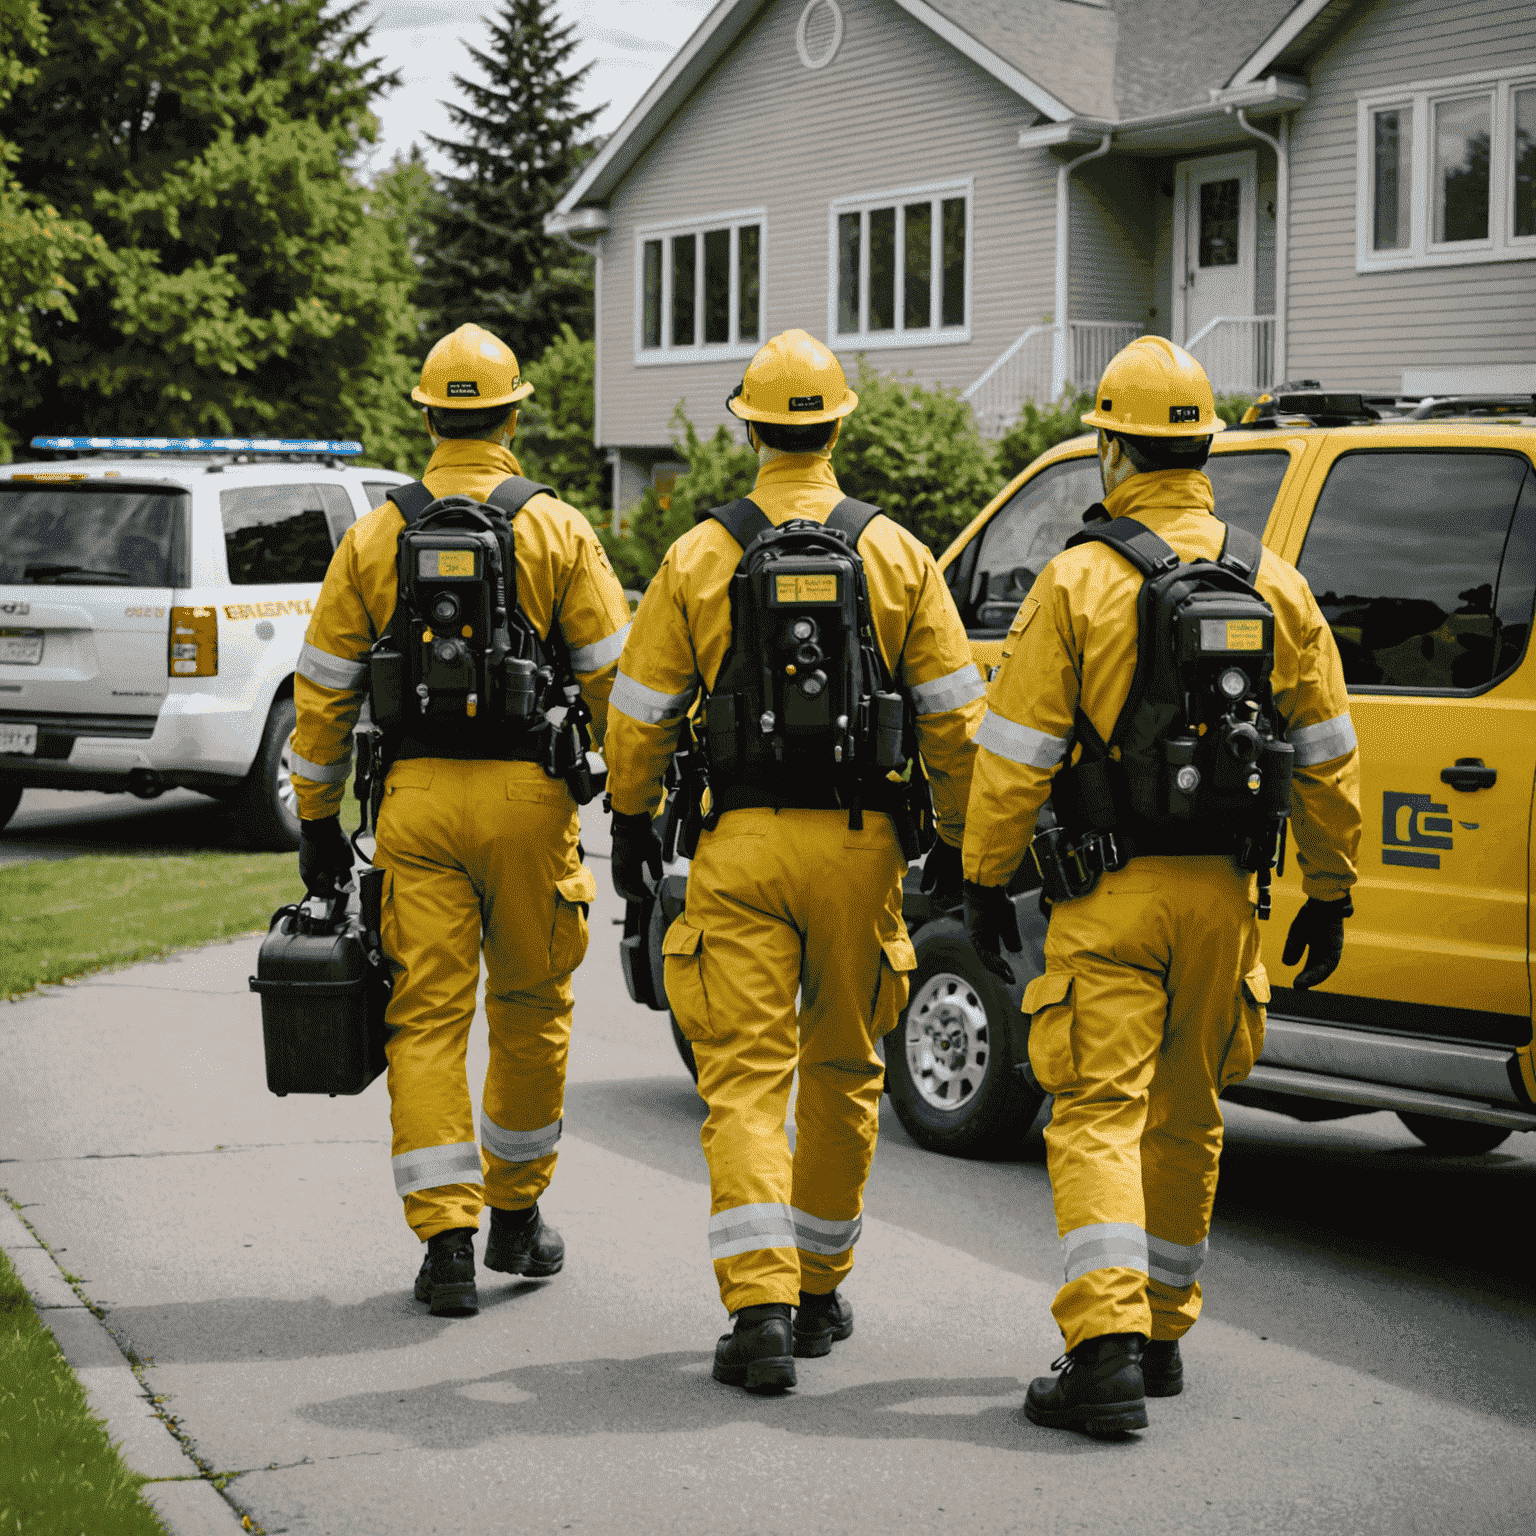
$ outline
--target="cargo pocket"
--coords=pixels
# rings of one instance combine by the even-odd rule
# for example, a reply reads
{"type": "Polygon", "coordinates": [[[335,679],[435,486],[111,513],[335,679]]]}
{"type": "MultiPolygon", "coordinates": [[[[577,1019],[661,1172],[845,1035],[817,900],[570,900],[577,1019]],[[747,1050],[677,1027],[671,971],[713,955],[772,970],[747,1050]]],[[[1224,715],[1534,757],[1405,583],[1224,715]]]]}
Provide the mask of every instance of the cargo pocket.
{"type": "Polygon", "coordinates": [[[1031,1016],[1028,1045],[1031,1068],[1041,1087],[1053,1094],[1064,1091],[1074,1085],[1078,1076],[1072,1037],[1073,1012],[1072,995],[1074,978],[1070,972],[1048,971],[1028,984],[1022,1002],[1022,1011],[1031,1016]]]}
{"type": "Polygon", "coordinates": [[[909,998],[911,973],[916,967],[915,951],[907,934],[903,932],[881,940],[880,973],[871,1011],[871,1039],[878,1040],[893,1030],[909,998]]]}
{"type": "Polygon", "coordinates": [[[703,932],[689,924],[684,917],[678,917],[668,928],[662,943],[665,989],[671,1011],[682,1034],[690,1041],[705,1041],[714,1037],[702,973],[703,954],[702,949],[703,932]]]}
{"type": "Polygon", "coordinates": [[[584,867],[556,882],[556,900],[550,946],[550,968],[553,975],[564,975],[576,970],[584,957],[588,943],[587,911],[596,894],[595,880],[590,870],[584,867]]]}
{"type": "Polygon", "coordinates": [[[1246,1080],[1262,1052],[1270,990],[1267,973],[1263,965],[1259,964],[1243,978],[1236,1001],[1234,1027],[1220,1068],[1219,1083],[1222,1088],[1246,1080]]]}

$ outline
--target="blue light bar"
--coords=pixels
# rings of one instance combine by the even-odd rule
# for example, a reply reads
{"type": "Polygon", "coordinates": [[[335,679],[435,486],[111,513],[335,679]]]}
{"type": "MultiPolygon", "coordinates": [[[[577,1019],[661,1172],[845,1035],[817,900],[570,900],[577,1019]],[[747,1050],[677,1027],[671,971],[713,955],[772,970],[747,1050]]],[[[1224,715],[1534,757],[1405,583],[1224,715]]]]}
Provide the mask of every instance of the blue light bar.
{"type": "Polygon", "coordinates": [[[363,451],[360,442],[348,440],[303,440],[232,438],[194,438],[178,439],[151,437],[36,437],[31,440],[31,447],[43,449],[85,451],[89,450],[205,453],[210,451],[304,454],[356,455],[363,451]]]}

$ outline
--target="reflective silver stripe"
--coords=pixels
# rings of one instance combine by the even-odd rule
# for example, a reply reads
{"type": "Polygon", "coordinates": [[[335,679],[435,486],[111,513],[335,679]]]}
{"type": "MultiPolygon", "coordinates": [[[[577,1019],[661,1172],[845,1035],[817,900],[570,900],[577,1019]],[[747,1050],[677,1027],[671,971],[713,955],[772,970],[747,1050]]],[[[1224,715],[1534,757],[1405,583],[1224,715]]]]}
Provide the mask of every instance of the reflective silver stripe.
{"type": "Polygon", "coordinates": [[[302,644],[296,671],[302,676],[319,686],[338,691],[356,690],[368,674],[368,661],[349,661],[322,650],[307,642],[302,644]]]}
{"type": "Polygon", "coordinates": [[[394,1156],[392,1162],[397,1195],[402,1196],[423,1189],[463,1182],[482,1184],[482,1164],[478,1145],[474,1140],[419,1149],[394,1156]]]}
{"type": "Polygon", "coordinates": [[[791,1207],[791,1212],[795,1233],[795,1246],[801,1250],[822,1255],[833,1256],[847,1252],[856,1242],[862,1229],[862,1215],[846,1220],[829,1220],[816,1217],[798,1208],[791,1207]]]}
{"type": "Polygon", "coordinates": [[[975,736],[976,745],[1017,764],[1045,769],[1057,766],[1066,755],[1068,741],[1016,723],[988,709],[975,736]]]}
{"type": "Polygon", "coordinates": [[[975,662],[971,662],[950,674],[927,682],[909,684],[915,713],[921,716],[953,710],[985,696],[985,686],[975,662]]]}
{"type": "Polygon", "coordinates": [[[481,1119],[481,1141],[487,1150],[503,1161],[511,1163],[531,1162],[548,1155],[553,1151],[562,1134],[563,1119],[532,1131],[514,1131],[502,1127],[491,1119],[482,1106],[481,1119]]]}
{"type": "Polygon", "coordinates": [[[697,690],[697,680],[681,692],[669,695],[640,684],[621,671],[616,676],[609,702],[609,707],[644,724],[655,725],[668,718],[685,713],[697,690]]]}
{"type": "Polygon", "coordinates": [[[793,1248],[797,1246],[794,1214],[788,1205],[775,1203],[756,1203],[736,1207],[711,1215],[709,1223],[709,1241],[711,1258],[716,1260],[758,1250],[773,1248],[793,1248]]]}
{"type": "Polygon", "coordinates": [[[599,670],[618,659],[632,626],[627,622],[621,630],[593,644],[575,649],[570,652],[572,670],[579,673],[589,673],[599,670]]]}
{"type": "Polygon", "coordinates": [[[1287,739],[1295,750],[1295,767],[1310,767],[1340,758],[1357,747],[1357,739],[1350,715],[1346,712],[1338,717],[1312,725],[1292,729],[1287,732],[1287,739]]]}
{"type": "Polygon", "coordinates": [[[1149,1260],[1148,1271],[1150,1277],[1170,1286],[1181,1289],[1191,1285],[1204,1261],[1209,1247],[1208,1237],[1195,1245],[1181,1245],[1148,1233],[1146,1239],[1149,1260]]]}
{"type": "Polygon", "coordinates": [[[1106,1268],[1127,1268],[1146,1273],[1148,1269],[1148,1241],[1143,1229],[1131,1223],[1098,1223],[1074,1229],[1062,1239],[1065,1280],[1069,1283],[1093,1271],[1106,1268]]]}
{"type": "Polygon", "coordinates": [[[291,771],[315,783],[332,783],[344,781],[350,772],[351,764],[351,754],[340,763],[328,766],[316,764],[303,758],[289,746],[289,763],[291,771]]]}

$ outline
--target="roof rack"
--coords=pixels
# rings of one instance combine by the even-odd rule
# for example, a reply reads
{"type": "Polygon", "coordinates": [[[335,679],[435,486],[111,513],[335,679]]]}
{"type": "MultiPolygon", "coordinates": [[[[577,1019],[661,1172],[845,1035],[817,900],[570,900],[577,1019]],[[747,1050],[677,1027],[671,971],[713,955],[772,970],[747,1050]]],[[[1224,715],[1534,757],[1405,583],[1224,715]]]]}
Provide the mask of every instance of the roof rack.
{"type": "Polygon", "coordinates": [[[362,454],[362,444],[353,440],[222,438],[103,437],[89,436],[41,436],[32,438],[30,446],[59,456],[111,454],[138,458],[185,454],[217,458],[223,463],[248,459],[335,462],[341,458],[362,454]]]}
{"type": "Polygon", "coordinates": [[[1244,415],[1239,425],[1254,429],[1270,429],[1297,424],[1298,418],[1311,425],[1322,427],[1342,426],[1381,420],[1383,415],[1361,393],[1324,391],[1316,380],[1308,379],[1277,385],[1261,394],[1244,415]]]}
{"type": "Polygon", "coordinates": [[[1527,418],[1536,413],[1536,394],[1511,394],[1486,393],[1432,396],[1425,396],[1406,412],[1406,420],[1427,420],[1453,418],[1527,418]]]}

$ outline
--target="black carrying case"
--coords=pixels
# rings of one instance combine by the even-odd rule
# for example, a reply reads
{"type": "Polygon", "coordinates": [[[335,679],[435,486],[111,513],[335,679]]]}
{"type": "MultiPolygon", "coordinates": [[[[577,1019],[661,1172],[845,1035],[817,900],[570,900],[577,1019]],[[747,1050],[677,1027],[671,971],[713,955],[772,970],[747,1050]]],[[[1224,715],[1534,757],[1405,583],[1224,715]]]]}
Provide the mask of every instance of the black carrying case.
{"type": "Polygon", "coordinates": [[[390,972],[381,952],[378,934],[383,870],[369,869],[359,879],[359,911],[350,912],[345,894],[282,907],[275,913],[258,955],[257,974],[249,979],[250,989],[260,995],[268,1090],[281,1097],[291,1093],[360,1094],[385,1070],[385,1012],[390,992],[390,972]]]}

